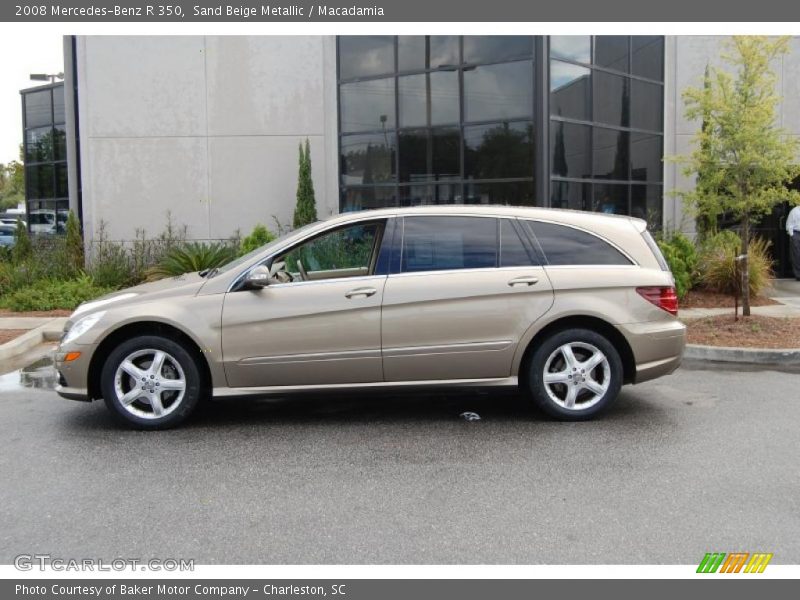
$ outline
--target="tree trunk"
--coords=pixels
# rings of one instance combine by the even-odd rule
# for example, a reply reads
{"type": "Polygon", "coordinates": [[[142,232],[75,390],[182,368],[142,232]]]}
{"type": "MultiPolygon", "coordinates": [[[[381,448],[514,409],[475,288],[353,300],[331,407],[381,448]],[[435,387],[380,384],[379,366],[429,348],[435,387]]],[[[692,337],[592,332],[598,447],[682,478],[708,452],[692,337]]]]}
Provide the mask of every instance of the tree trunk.
{"type": "Polygon", "coordinates": [[[741,251],[743,258],[738,264],[741,270],[742,316],[749,317],[751,313],[750,310],[749,270],[749,243],[750,229],[749,216],[746,212],[742,220],[741,237],[742,246],[741,251]]]}

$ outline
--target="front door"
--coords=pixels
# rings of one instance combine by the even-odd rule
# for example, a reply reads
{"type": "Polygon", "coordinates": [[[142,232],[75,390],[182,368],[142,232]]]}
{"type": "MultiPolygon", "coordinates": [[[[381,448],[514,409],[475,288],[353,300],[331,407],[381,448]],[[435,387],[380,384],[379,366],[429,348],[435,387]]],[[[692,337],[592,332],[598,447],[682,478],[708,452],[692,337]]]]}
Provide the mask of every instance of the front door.
{"type": "Polygon", "coordinates": [[[353,224],[331,230],[299,244],[271,261],[271,268],[281,283],[274,283],[260,290],[241,290],[228,293],[224,302],[222,316],[222,347],[227,379],[229,387],[249,387],[382,382],[380,331],[381,306],[386,276],[375,274],[376,257],[385,223],[379,220],[353,224]]]}
{"type": "Polygon", "coordinates": [[[545,271],[519,235],[514,220],[489,217],[445,216],[413,216],[404,219],[400,272],[389,275],[384,293],[382,334],[383,340],[384,374],[387,381],[404,381],[509,377],[514,354],[523,333],[553,305],[553,290],[545,271]]]}

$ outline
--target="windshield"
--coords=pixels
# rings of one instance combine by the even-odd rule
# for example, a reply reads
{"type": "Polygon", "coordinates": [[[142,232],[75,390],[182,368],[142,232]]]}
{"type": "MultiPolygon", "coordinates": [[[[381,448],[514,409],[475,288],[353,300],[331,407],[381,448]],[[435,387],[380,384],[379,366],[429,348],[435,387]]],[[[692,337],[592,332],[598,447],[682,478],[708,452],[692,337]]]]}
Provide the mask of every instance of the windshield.
{"type": "Polygon", "coordinates": [[[240,257],[235,260],[220,267],[209,275],[213,278],[218,275],[237,268],[246,263],[258,255],[273,247],[278,245],[288,238],[306,230],[318,224],[319,221],[306,225],[301,228],[289,231],[278,237],[273,241],[250,252],[240,257]]]}

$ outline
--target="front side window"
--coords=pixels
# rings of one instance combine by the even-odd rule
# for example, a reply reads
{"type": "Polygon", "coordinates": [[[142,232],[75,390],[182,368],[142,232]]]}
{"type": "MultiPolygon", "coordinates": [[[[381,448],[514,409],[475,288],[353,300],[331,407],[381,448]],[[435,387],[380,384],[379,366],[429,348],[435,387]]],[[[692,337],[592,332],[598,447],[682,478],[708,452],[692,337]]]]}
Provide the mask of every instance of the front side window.
{"type": "Polygon", "coordinates": [[[498,256],[497,223],[495,218],[434,216],[432,217],[408,217],[404,219],[404,226],[401,271],[406,272],[416,272],[461,269],[496,268],[498,256]]]}
{"type": "Polygon", "coordinates": [[[369,275],[372,269],[373,261],[383,226],[383,222],[369,222],[342,227],[318,236],[292,249],[285,254],[276,258],[272,263],[278,279],[287,281],[318,280],[369,275]]]}
{"type": "Polygon", "coordinates": [[[632,263],[621,252],[600,238],[590,233],[572,227],[537,221],[525,220],[525,224],[532,232],[539,243],[549,265],[554,266],[587,265],[629,265],[632,263]]]}

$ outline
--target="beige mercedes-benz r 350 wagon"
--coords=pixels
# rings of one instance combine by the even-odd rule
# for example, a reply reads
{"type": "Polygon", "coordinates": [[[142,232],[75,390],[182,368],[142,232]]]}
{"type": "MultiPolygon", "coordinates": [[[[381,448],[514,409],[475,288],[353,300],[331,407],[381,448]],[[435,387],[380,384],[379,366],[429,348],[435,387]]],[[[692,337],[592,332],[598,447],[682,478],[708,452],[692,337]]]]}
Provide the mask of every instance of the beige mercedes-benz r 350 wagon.
{"type": "Polygon", "coordinates": [[[637,383],[671,373],[679,366],[685,343],[685,327],[676,319],[677,301],[671,272],[641,219],[572,211],[494,206],[436,206],[346,213],[299,229],[223,267],[137,286],[81,305],[69,319],[56,356],[60,396],[79,400],[104,399],[111,412],[131,425],[149,430],[177,425],[205,398],[319,390],[396,387],[515,385],[541,409],[560,420],[590,419],[612,403],[625,383],[637,383]]]}

